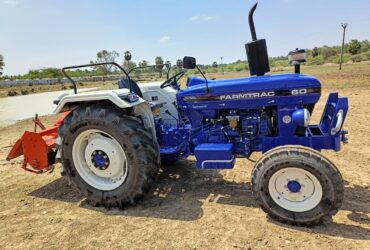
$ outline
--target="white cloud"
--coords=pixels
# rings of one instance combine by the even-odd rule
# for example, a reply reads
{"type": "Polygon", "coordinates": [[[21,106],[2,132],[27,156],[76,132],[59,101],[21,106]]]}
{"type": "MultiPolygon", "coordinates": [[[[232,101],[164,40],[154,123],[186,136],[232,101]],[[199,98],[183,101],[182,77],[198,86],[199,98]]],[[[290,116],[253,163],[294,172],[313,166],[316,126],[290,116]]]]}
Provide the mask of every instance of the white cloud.
{"type": "Polygon", "coordinates": [[[4,0],[2,1],[4,4],[11,5],[17,5],[19,2],[16,0],[4,0]]]}
{"type": "Polygon", "coordinates": [[[202,14],[204,15],[198,15],[192,16],[187,20],[191,22],[200,21],[209,21],[215,18],[212,16],[206,15],[202,14]]]}
{"type": "Polygon", "coordinates": [[[171,38],[168,36],[165,35],[161,37],[159,41],[161,43],[165,43],[169,42],[171,38]]]}

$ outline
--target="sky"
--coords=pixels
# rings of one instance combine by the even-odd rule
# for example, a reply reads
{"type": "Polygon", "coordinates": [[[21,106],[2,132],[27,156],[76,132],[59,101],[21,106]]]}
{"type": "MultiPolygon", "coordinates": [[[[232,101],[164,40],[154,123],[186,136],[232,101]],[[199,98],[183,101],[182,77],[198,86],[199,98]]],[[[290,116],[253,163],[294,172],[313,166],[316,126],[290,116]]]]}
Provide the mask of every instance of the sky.
{"type": "MultiPolygon", "coordinates": [[[[104,49],[115,50],[121,54],[118,62],[122,63],[124,51],[129,50],[133,56],[132,60],[137,62],[145,59],[152,63],[157,55],[173,62],[186,56],[195,56],[199,64],[209,64],[215,61],[220,62],[220,56],[226,62],[232,62],[239,59],[246,60],[244,44],[251,40],[247,19],[248,11],[255,1],[247,0],[135,0],[0,0],[0,52],[5,59],[4,75],[26,74],[31,69],[37,69],[47,67],[60,67],[87,63],[95,59],[97,51],[104,49]]],[[[342,29],[340,25],[343,21],[349,23],[347,30],[346,41],[353,39],[370,40],[370,0],[260,0],[254,16],[258,38],[266,38],[270,56],[286,55],[290,50],[297,48],[312,48],[316,46],[341,44],[342,29]]]]}

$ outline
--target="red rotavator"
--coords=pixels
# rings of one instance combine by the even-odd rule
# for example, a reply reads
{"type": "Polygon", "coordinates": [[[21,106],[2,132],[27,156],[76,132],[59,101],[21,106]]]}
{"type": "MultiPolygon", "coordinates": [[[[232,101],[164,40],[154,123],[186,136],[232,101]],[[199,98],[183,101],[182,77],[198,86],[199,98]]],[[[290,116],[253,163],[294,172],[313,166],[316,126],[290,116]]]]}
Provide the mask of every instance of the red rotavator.
{"type": "Polygon", "coordinates": [[[21,138],[18,139],[6,158],[8,161],[23,155],[24,159],[22,166],[22,168],[28,171],[39,174],[47,171],[53,168],[53,164],[55,159],[56,149],[55,143],[58,136],[58,129],[64,119],[70,112],[64,112],[57,120],[53,126],[46,129],[42,124],[36,115],[34,120],[35,126],[34,132],[29,131],[25,131],[21,138]],[[42,130],[37,133],[37,126],[39,126],[42,130]],[[32,167],[30,168],[27,167],[28,163],[32,167]]]}

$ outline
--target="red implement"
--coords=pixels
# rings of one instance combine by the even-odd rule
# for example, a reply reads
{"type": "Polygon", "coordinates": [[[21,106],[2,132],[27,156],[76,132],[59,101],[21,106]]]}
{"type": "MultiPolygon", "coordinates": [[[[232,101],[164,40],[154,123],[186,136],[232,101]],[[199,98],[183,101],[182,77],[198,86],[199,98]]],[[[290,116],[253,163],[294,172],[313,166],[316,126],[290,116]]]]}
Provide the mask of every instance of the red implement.
{"type": "Polygon", "coordinates": [[[64,119],[70,112],[65,112],[59,117],[54,125],[50,128],[44,129],[36,133],[36,125],[43,127],[42,123],[38,119],[37,114],[34,121],[35,123],[35,132],[26,131],[21,138],[17,140],[15,144],[9,153],[7,157],[8,161],[17,157],[24,155],[24,159],[22,168],[28,171],[35,173],[42,173],[52,169],[52,164],[54,163],[56,151],[55,142],[58,137],[58,129],[64,119]],[[28,168],[27,165],[29,165],[33,168],[28,168]]]}

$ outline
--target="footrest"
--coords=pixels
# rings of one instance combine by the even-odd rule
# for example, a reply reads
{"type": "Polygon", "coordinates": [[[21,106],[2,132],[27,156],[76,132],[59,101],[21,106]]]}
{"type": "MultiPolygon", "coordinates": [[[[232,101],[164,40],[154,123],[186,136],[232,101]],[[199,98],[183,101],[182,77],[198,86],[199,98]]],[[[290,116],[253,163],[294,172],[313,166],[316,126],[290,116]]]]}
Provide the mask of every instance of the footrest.
{"type": "Polygon", "coordinates": [[[197,168],[206,169],[230,169],[234,167],[235,161],[235,157],[232,152],[233,146],[232,144],[210,144],[200,144],[195,148],[194,153],[197,160],[196,164],[197,168]]]}

